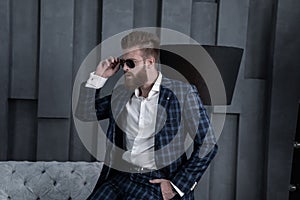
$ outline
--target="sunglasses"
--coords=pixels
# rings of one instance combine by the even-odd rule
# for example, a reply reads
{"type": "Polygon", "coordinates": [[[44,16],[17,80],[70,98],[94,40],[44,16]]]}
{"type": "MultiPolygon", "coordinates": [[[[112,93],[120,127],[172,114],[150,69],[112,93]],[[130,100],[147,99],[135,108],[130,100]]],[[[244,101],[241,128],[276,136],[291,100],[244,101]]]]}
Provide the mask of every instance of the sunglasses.
{"type": "Polygon", "coordinates": [[[120,59],[120,67],[123,68],[124,66],[125,63],[129,68],[133,69],[131,68],[134,68],[136,66],[134,61],[131,59],[125,59],[127,60],[123,59],[120,59]]]}

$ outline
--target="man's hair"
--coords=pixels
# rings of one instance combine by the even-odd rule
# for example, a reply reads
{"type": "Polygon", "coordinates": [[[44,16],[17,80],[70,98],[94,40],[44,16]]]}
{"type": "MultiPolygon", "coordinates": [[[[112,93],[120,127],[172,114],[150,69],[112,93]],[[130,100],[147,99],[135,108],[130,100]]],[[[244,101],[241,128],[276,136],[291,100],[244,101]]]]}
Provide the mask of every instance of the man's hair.
{"type": "Polygon", "coordinates": [[[154,57],[157,62],[159,55],[159,51],[160,41],[158,37],[154,34],[148,32],[140,31],[134,31],[123,37],[121,41],[121,45],[122,49],[137,48],[143,52],[143,56],[147,57],[150,55],[154,57]]]}

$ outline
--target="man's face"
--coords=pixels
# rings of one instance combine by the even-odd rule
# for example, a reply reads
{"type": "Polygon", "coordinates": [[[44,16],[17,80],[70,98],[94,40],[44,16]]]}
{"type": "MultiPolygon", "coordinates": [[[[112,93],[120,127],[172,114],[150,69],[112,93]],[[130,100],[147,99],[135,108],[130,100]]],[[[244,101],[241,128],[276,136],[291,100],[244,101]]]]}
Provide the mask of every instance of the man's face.
{"type": "Polygon", "coordinates": [[[124,60],[130,59],[134,61],[135,67],[133,68],[129,68],[125,63],[123,68],[125,79],[125,86],[129,89],[133,90],[144,85],[147,81],[147,76],[145,64],[145,61],[142,56],[142,52],[139,50],[135,50],[131,51],[126,51],[126,53],[122,56],[124,60]]]}

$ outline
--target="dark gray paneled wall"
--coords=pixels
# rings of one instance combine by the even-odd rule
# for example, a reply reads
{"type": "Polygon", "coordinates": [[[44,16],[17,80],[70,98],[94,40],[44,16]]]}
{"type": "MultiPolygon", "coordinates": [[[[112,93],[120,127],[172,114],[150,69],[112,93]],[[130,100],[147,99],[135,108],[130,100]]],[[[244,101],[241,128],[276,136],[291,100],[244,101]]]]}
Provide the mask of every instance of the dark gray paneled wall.
{"type": "MultiPolygon", "coordinates": [[[[100,42],[101,36],[101,23],[99,23],[102,18],[102,5],[101,1],[95,0],[88,0],[90,1],[82,0],[75,1],[74,20],[74,37],[73,60],[73,73],[72,84],[74,80],[81,63],[91,50],[100,42]]],[[[70,137],[69,156],[69,160],[91,160],[92,158],[91,156],[83,145],[79,137],[75,128],[72,120],[70,137]]]]}
{"type": "Polygon", "coordinates": [[[162,3],[162,8],[161,25],[162,27],[167,28],[173,29],[183,33],[187,35],[190,35],[191,25],[192,5],[193,4],[192,0],[184,0],[186,1],[178,0],[163,0],[162,3]]]}
{"type": "MultiPolygon", "coordinates": [[[[287,120],[294,119],[294,103],[300,97],[295,94],[300,88],[294,87],[294,94],[281,92],[291,90],[287,86],[293,85],[299,71],[295,66],[297,62],[295,53],[299,42],[296,31],[289,31],[289,26],[295,26],[299,23],[296,11],[299,6],[295,0],[279,1],[277,18],[277,0],[200,0],[71,0],[30,0],[26,1],[16,0],[0,0],[0,64],[1,68],[0,79],[0,160],[84,160],[89,161],[94,160],[82,144],[74,127],[71,111],[71,100],[72,86],[79,66],[90,51],[103,40],[112,35],[131,28],[147,26],[160,26],[177,30],[191,36],[202,44],[233,46],[244,48],[244,55],[232,103],[229,107],[224,129],[219,141],[220,152],[205,174],[196,190],[196,199],[252,200],[257,199],[276,199],[278,193],[281,200],[287,198],[286,188],[288,183],[289,166],[282,162],[288,161],[291,148],[286,142],[291,138],[280,131],[287,127],[290,134],[293,130],[293,124],[288,124],[287,120]],[[268,119],[266,101],[270,102],[270,135],[267,134],[266,127],[268,119]],[[273,47],[275,46],[274,67],[272,69],[273,47]],[[268,90],[269,81],[273,78],[272,90],[268,90]],[[266,146],[269,142],[268,155],[265,158],[266,146]],[[274,46],[272,40],[275,33],[276,38],[274,46]],[[285,115],[280,115],[283,106],[285,115]],[[276,33],[272,31],[276,23],[276,33]],[[280,147],[273,150],[273,145],[280,147]],[[285,95],[290,101],[286,103],[285,95]],[[268,166],[266,167],[267,158],[269,158],[268,166]],[[278,122],[285,117],[283,123],[278,122]],[[292,77],[287,83],[287,77],[292,77]],[[264,191],[268,187],[268,192],[264,191]]],[[[224,114],[216,110],[211,113],[216,118],[224,114]]]]}
{"type": "Polygon", "coordinates": [[[1,23],[0,30],[0,70],[1,68],[0,77],[0,106],[0,160],[7,160],[8,138],[8,103],[9,81],[9,74],[10,58],[11,54],[10,53],[11,49],[10,36],[10,5],[9,0],[2,0],[0,3],[0,25],[1,23]]]}
{"type": "Polygon", "coordinates": [[[71,103],[72,85],[73,52],[74,18],[74,0],[68,0],[64,1],[56,0],[41,0],[40,9],[40,49],[39,76],[38,99],[38,115],[39,119],[38,124],[38,130],[37,159],[40,160],[46,159],[51,160],[55,159],[60,160],[69,160],[69,146],[70,124],[71,103]]]}
{"type": "Polygon", "coordinates": [[[246,46],[247,48],[246,56],[250,58],[246,60],[246,66],[250,66],[245,69],[245,77],[249,78],[266,79],[267,75],[268,68],[265,66],[268,66],[270,61],[269,59],[271,44],[272,46],[272,41],[270,40],[273,30],[274,14],[276,3],[276,1],[272,0],[267,0],[261,1],[253,0],[249,2],[249,12],[248,29],[246,46]]]}
{"type": "Polygon", "coordinates": [[[40,17],[40,58],[39,69],[38,110],[38,116],[46,118],[68,118],[70,114],[71,104],[70,98],[72,89],[72,81],[73,51],[73,41],[74,7],[74,0],[68,0],[62,1],[58,0],[41,0],[40,17]]]}
{"type": "Polygon", "coordinates": [[[37,138],[37,100],[9,99],[9,112],[8,119],[12,119],[14,120],[9,120],[8,143],[10,146],[8,154],[8,160],[22,160],[25,158],[28,160],[36,160],[36,154],[37,148],[36,144],[37,138]]]}
{"type": "Polygon", "coordinates": [[[237,177],[236,169],[237,167],[238,143],[239,114],[227,114],[224,130],[219,140],[219,152],[216,157],[216,161],[214,161],[211,167],[210,174],[209,195],[206,199],[236,199],[237,177]]]}
{"type": "Polygon", "coordinates": [[[298,111],[300,99],[300,59],[299,55],[300,41],[299,37],[300,33],[300,14],[299,10],[300,6],[300,2],[296,0],[278,0],[277,11],[277,17],[275,33],[274,50],[274,57],[272,65],[272,74],[268,74],[272,79],[272,83],[270,89],[269,104],[270,116],[268,148],[267,194],[267,199],[278,200],[287,199],[289,195],[288,188],[290,181],[293,153],[293,142],[295,138],[297,122],[298,111]]]}
{"type": "Polygon", "coordinates": [[[133,19],[134,11],[133,13],[134,5],[134,0],[124,0],[120,1],[116,0],[103,0],[103,5],[102,26],[102,39],[104,40],[111,36],[123,31],[133,28],[133,19]]]}
{"type": "Polygon", "coordinates": [[[11,48],[12,46],[11,55],[12,56],[11,63],[10,74],[11,72],[10,81],[11,86],[10,89],[10,98],[19,99],[37,99],[37,74],[38,64],[37,64],[39,56],[38,50],[39,26],[39,0],[27,0],[25,6],[22,0],[15,0],[11,2],[11,8],[12,14],[10,19],[11,21],[11,48]]]}
{"type": "MultiPolygon", "coordinates": [[[[262,199],[264,184],[263,169],[264,171],[264,154],[260,153],[265,151],[265,136],[264,125],[265,117],[264,115],[265,111],[264,104],[266,96],[265,95],[265,79],[248,78],[244,75],[247,68],[251,68],[254,66],[249,66],[247,60],[254,59],[251,57],[247,57],[247,41],[253,39],[248,33],[252,30],[249,26],[249,5],[250,1],[230,0],[226,1],[220,1],[218,21],[217,44],[229,46],[237,46],[244,49],[244,55],[240,70],[232,104],[228,111],[234,113],[238,113],[240,117],[239,119],[238,132],[237,160],[236,167],[236,184],[235,199],[244,199],[248,200],[257,199],[262,199]]],[[[267,66],[259,66],[263,68],[267,66]]]]}
{"type": "Polygon", "coordinates": [[[134,3],[134,13],[133,26],[136,27],[155,27],[160,23],[161,1],[157,0],[151,0],[153,1],[145,0],[138,0],[140,1],[135,0],[134,3]]]}
{"type": "Polygon", "coordinates": [[[216,35],[217,29],[216,27],[217,23],[218,5],[217,3],[205,2],[194,2],[192,9],[191,30],[191,37],[193,38],[201,44],[214,45],[216,44],[216,35]]]}

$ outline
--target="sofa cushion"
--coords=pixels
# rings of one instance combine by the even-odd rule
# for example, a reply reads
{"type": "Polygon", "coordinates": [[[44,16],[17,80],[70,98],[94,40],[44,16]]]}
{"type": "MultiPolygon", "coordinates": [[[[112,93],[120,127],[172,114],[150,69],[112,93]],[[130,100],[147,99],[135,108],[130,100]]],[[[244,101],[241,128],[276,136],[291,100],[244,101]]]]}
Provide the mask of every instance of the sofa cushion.
{"type": "Polygon", "coordinates": [[[0,199],[27,200],[47,199],[56,200],[67,200],[69,199],[82,200],[86,199],[93,189],[99,176],[103,163],[99,162],[58,162],[54,161],[50,162],[38,162],[16,161],[8,161],[6,162],[0,162],[0,199]]]}

